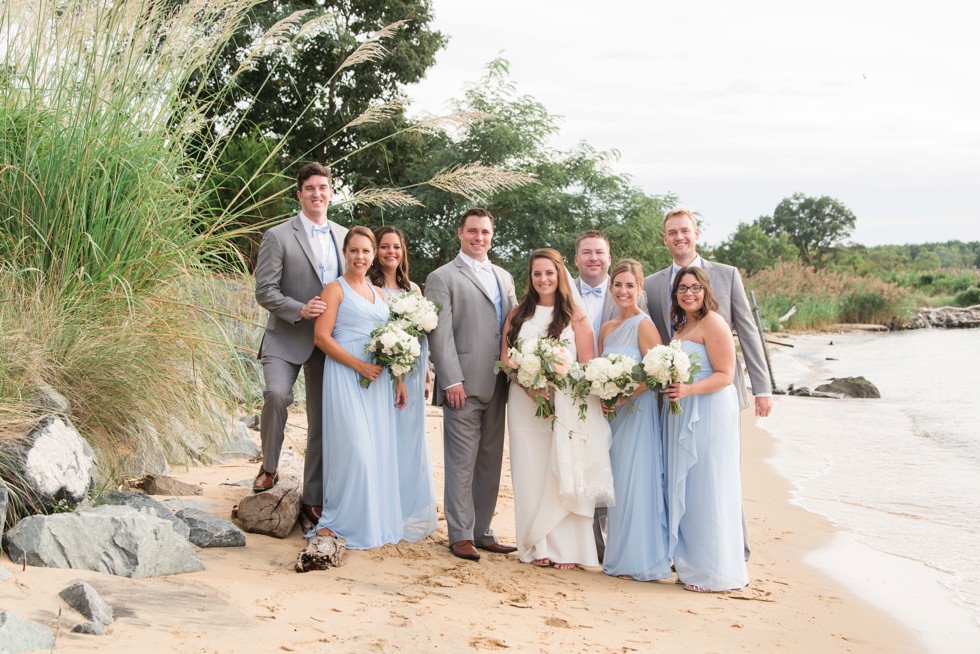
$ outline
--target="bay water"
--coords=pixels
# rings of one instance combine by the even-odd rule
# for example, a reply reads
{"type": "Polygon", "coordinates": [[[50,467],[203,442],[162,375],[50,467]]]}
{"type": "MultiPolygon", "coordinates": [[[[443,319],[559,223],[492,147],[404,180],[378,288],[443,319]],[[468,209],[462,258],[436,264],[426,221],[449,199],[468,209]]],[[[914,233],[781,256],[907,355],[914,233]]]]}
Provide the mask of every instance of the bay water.
{"type": "Polygon", "coordinates": [[[897,616],[917,634],[926,649],[939,652],[980,652],[980,330],[922,330],[887,333],[821,333],[791,337],[792,348],[769,345],[776,384],[814,387],[834,377],[864,376],[880,390],[881,399],[830,399],[778,396],[772,416],[757,423],[777,440],[774,467],[794,484],[793,502],[828,519],[846,531],[827,550],[814,552],[809,562],[836,577],[861,595],[897,616]]]}

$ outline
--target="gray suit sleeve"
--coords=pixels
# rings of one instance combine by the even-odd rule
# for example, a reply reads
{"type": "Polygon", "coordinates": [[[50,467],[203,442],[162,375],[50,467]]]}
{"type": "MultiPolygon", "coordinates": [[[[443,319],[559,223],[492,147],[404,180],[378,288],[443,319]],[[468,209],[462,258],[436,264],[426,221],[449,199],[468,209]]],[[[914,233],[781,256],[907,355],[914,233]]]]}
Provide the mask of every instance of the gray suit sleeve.
{"type": "Polygon", "coordinates": [[[738,337],[748,370],[752,389],[754,395],[765,394],[772,394],[771,382],[765,360],[761,336],[754,321],[740,273],[736,267],[733,275],[731,293],[731,307],[733,324],[738,337]]]}
{"type": "Polygon", "coordinates": [[[286,322],[296,324],[300,319],[300,314],[305,302],[284,295],[281,290],[281,284],[283,271],[284,247],[273,230],[268,230],[263,237],[258,256],[255,271],[255,297],[259,305],[286,322]]]}
{"type": "Polygon", "coordinates": [[[434,365],[439,387],[444,388],[464,382],[464,377],[457,352],[453,328],[453,314],[452,299],[445,281],[441,276],[434,272],[427,277],[425,287],[425,297],[435,303],[439,304],[442,308],[439,314],[439,322],[436,328],[429,334],[430,356],[434,365]]]}

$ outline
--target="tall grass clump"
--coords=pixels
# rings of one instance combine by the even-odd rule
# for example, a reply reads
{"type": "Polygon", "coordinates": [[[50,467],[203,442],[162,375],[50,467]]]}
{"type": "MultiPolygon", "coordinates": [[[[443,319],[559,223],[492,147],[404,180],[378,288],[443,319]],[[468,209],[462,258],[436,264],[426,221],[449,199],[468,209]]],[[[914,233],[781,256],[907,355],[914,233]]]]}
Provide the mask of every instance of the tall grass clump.
{"type": "Polygon", "coordinates": [[[799,262],[780,262],[776,267],[759,272],[746,280],[747,289],[755,291],[765,323],[770,330],[791,329],[816,329],[839,323],[903,324],[912,309],[909,293],[897,284],[885,282],[875,277],[862,277],[842,272],[808,267],[799,262]],[[796,311],[784,324],[778,319],[795,307],[796,311]]]}
{"type": "Polygon", "coordinates": [[[204,457],[229,414],[234,359],[217,319],[207,311],[215,295],[209,282],[216,261],[225,266],[236,257],[225,246],[227,235],[218,237],[207,205],[207,162],[219,145],[201,140],[200,115],[208,100],[194,87],[253,3],[243,0],[191,0],[179,4],[144,0],[9,0],[0,6],[0,369],[0,442],[23,435],[41,411],[35,397],[37,387],[48,384],[71,400],[71,419],[96,449],[105,475],[129,473],[139,454],[154,453],[176,460],[204,457]]]}
{"type": "MultiPolygon", "coordinates": [[[[230,137],[249,129],[227,115],[209,123],[203,118],[218,99],[204,94],[217,55],[245,21],[256,0],[8,0],[0,5],[0,454],[5,441],[22,436],[44,411],[37,397],[40,386],[51,386],[71,400],[70,418],[98,452],[104,478],[134,473],[145,456],[205,459],[235,400],[250,399],[242,363],[250,355],[230,345],[255,346],[262,322],[250,301],[242,303],[242,289],[249,289],[240,255],[229,243],[264,224],[239,229],[239,216],[256,213],[254,204],[280,202],[289,185],[273,192],[269,177],[235,180],[241,171],[220,169],[230,137]],[[240,183],[247,193],[226,188],[240,183]]],[[[227,79],[227,89],[260,58],[286,58],[292,45],[329,25],[330,16],[298,12],[252,39],[227,79]]],[[[444,169],[425,183],[471,198],[530,182],[528,176],[481,166],[444,169]]],[[[414,202],[413,187],[349,190],[348,204],[392,206],[414,202]]],[[[400,22],[365,38],[341,66],[370,65],[386,53],[382,43],[400,22]]],[[[462,114],[422,120],[406,129],[427,132],[468,124],[487,117],[462,114]]],[[[266,171],[281,152],[274,146],[258,153],[249,167],[266,171]]],[[[347,125],[351,129],[384,115],[377,108],[347,125]]],[[[10,469],[0,456],[0,477],[10,469]]]]}

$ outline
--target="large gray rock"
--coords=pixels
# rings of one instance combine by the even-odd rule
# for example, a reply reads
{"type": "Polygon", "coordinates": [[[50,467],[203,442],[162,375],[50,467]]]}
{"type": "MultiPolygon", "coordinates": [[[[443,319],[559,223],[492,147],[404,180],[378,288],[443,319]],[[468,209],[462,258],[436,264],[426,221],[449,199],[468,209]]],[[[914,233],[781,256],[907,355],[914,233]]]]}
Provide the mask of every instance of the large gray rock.
{"type": "Polygon", "coordinates": [[[100,497],[100,504],[107,505],[119,505],[128,506],[140,511],[170,521],[175,531],[185,538],[189,536],[190,530],[186,522],[176,517],[172,511],[166,506],[144,493],[133,491],[114,491],[100,497]]]}
{"type": "Polygon", "coordinates": [[[250,430],[242,421],[234,420],[228,422],[225,427],[225,437],[219,440],[219,455],[238,458],[257,458],[261,453],[261,447],[252,439],[250,430]]]}
{"type": "Polygon", "coordinates": [[[279,480],[272,489],[259,493],[252,492],[241,500],[236,510],[235,516],[244,531],[272,536],[278,538],[285,538],[292,530],[299,516],[302,500],[303,458],[293,452],[286,451],[281,454],[278,468],[279,480]]]}
{"type": "Polygon", "coordinates": [[[820,385],[816,387],[815,391],[817,392],[838,394],[844,397],[857,398],[880,398],[880,394],[877,388],[870,382],[862,376],[854,377],[833,378],[830,383],[820,385]]]}
{"type": "Polygon", "coordinates": [[[40,408],[60,414],[68,415],[70,409],[70,403],[68,399],[49,385],[45,384],[41,384],[36,389],[33,399],[33,403],[40,408]]]}
{"type": "Polygon", "coordinates": [[[147,494],[154,495],[184,496],[197,495],[203,495],[203,489],[199,486],[185,483],[172,477],[157,475],[146,475],[142,481],[142,487],[147,494]]]}
{"type": "Polygon", "coordinates": [[[112,609],[107,605],[95,589],[85,581],[77,581],[61,591],[59,595],[68,605],[90,621],[104,625],[112,624],[113,618],[112,609]]]}
{"type": "Polygon", "coordinates": [[[197,571],[204,569],[187,540],[175,532],[170,522],[126,506],[104,506],[83,511],[45,516],[31,516],[22,520],[4,535],[5,550],[14,562],[37,566],[93,570],[125,577],[142,578],[197,571]]]}
{"type": "Polygon", "coordinates": [[[176,516],[185,522],[190,528],[189,541],[202,548],[217,547],[238,547],[245,546],[246,542],[245,534],[230,521],[212,515],[198,509],[188,508],[177,512],[176,516]]]}
{"type": "Polygon", "coordinates": [[[63,503],[74,506],[86,498],[87,493],[94,487],[96,468],[95,453],[66,417],[48,416],[40,421],[37,426],[25,437],[4,442],[0,448],[21,485],[24,503],[41,511],[50,510],[63,503]]]}
{"type": "Polygon", "coordinates": [[[38,650],[51,650],[54,645],[54,636],[48,628],[38,623],[21,619],[8,611],[0,611],[0,651],[4,654],[16,654],[38,650]]]}
{"type": "Polygon", "coordinates": [[[139,435],[133,435],[131,439],[134,444],[132,455],[126,457],[119,462],[120,467],[119,474],[123,479],[130,479],[139,478],[145,475],[166,475],[170,473],[170,468],[167,453],[162,444],[156,427],[148,421],[139,425],[137,429],[139,435]]]}

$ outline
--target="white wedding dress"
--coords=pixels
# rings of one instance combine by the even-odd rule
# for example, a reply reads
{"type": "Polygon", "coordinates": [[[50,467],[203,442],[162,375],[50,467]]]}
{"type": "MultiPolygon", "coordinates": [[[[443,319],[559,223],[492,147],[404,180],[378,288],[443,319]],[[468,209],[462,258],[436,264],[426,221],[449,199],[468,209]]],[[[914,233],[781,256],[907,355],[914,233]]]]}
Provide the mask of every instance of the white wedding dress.
{"type": "MultiPolygon", "coordinates": [[[[578,420],[578,407],[566,392],[554,390],[556,420],[537,418],[535,404],[518,384],[511,383],[508,404],[508,427],[515,510],[518,553],[521,561],[528,562],[539,559],[549,559],[554,563],[575,563],[585,566],[599,566],[593,529],[593,518],[596,506],[607,506],[613,503],[613,485],[609,452],[611,431],[595,395],[590,397],[585,421],[578,420]]],[[[538,306],[533,317],[521,326],[520,337],[525,340],[545,337],[552,317],[553,307],[538,306]]],[[[576,354],[573,330],[568,326],[562,334],[574,358],[576,354]]]]}

